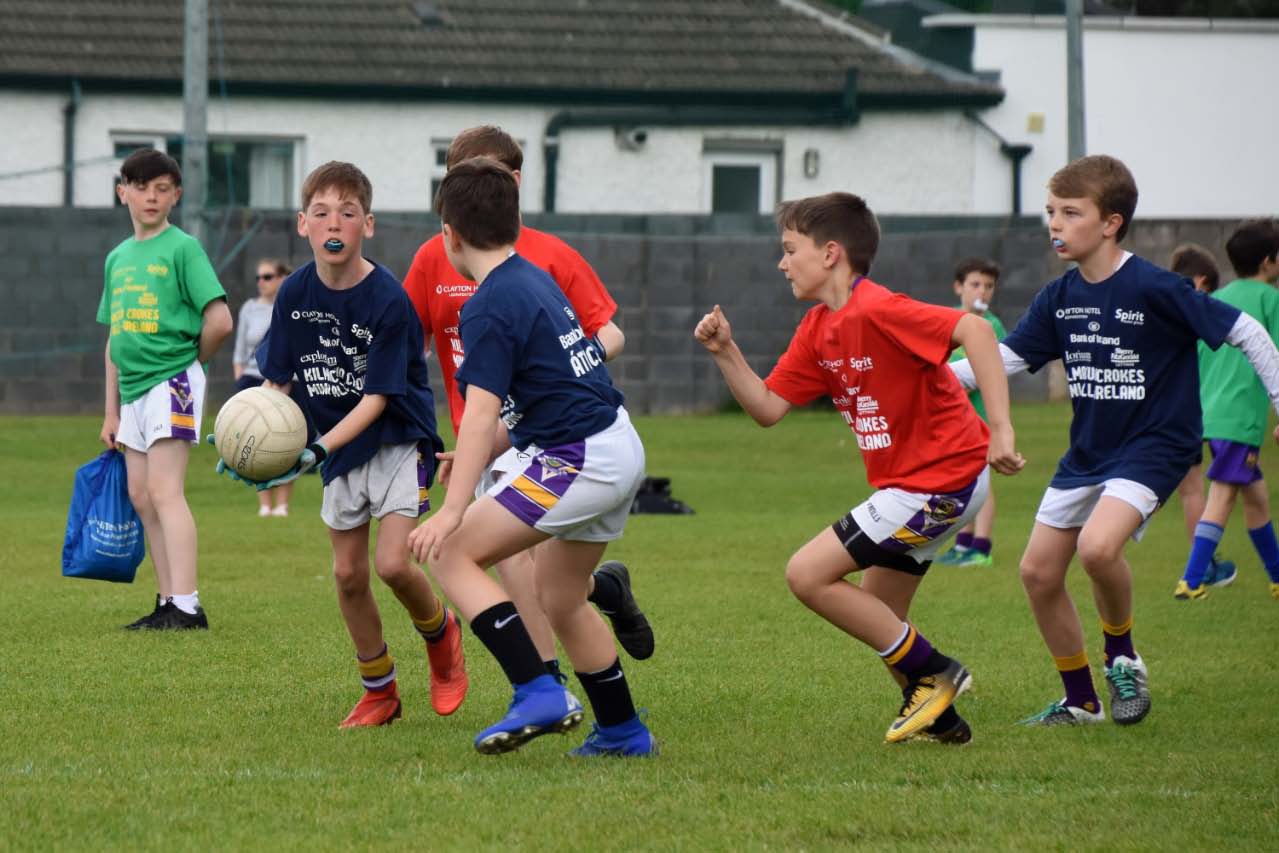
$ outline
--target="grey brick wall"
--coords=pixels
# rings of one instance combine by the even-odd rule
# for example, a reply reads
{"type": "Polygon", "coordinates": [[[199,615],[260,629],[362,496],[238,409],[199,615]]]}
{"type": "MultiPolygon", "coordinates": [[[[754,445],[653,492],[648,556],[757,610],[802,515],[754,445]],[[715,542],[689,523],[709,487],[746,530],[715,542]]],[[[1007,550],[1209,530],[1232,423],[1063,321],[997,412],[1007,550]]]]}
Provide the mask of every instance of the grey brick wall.
{"type": "MultiPolygon", "coordinates": [[[[762,374],[771,368],[808,306],[796,303],[776,266],[780,250],[771,224],[766,218],[575,216],[530,216],[528,224],[559,234],[595,266],[619,305],[618,323],[627,335],[626,350],[609,368],[636,413],[668,413],[711,410],[730,400],[714,366],[690,335],[698,318],[715,303],[721,304],[750,363],[762,374]]],[[[101,412],[105,330],[94,321],[102,289],[102,266],[106,253],[129,233],[129,222],[123,210],[0,207],[0,299],[0,414],[101,412]]],[[[956,258],[975,254],[996,257],[1006,270],[993,306],[1010,329],[1040,287],[1062,269],[1049,250],[1043,229],[1033,220],[1008,223],[995,220],[884,219],[884,237],[872,277],[890,287],[924,301],[953,304],[949,275],[956,258]]],[[[251,278],[259,256],[281,256],[298,265],[311,259],[306,241],[296,235],[294,213],[234,211],[211,219],[206,242],[234,311],[257,291],[251,278]]],[[[1219,253],[1234,222],[1137,222],[1127,242],[1132,251],[1164,263],[1177,243],[1192,239],[1219,253]]],[[[366,254],[402,276],[418,246],[439,227],[430,216],[392,213],[378,216],[376,235],[366,246],[366,254]]],[[[216,402],[227,397],[231,384],[230,344],[214,359],[209,398],[216,402]]],[[[1022,399],[1044,398],[1048,388],[1043,375],[1018,377],[1013,394],[1022,399]]]]}

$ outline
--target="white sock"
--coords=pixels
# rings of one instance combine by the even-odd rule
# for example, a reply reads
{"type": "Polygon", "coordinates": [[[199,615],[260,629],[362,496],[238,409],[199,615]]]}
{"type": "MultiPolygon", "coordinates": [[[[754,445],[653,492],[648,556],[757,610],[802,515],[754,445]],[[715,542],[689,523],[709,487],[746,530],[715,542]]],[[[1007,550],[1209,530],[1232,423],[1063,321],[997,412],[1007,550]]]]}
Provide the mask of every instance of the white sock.
{"type": "Polygon", "coordinates": [[[190,615],[194,615],[199,605],[198,590],[190,594],[184,595],[173,595],[170,599],[174,605],[184,612],[190,615]]]}

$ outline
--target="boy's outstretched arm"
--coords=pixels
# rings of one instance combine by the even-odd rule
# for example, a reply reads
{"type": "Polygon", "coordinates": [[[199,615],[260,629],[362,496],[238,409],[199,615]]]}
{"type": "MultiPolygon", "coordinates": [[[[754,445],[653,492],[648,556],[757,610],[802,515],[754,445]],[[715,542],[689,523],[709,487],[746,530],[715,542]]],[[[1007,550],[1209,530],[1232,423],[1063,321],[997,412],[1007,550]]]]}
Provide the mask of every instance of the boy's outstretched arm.
{"type": "Polygon", "coordinates": [[[704,315],[695,328],[695,336],[712,355],[736,400],[761,426],[770,427],[787,414],[791,406],[785,399],[771,391],[750,366],[732,338],[731,327],[718,304],[711,313],[704,315]]]}
{"type": "MultiPolygon", "coordinates": [[[[998,343],[998,352],[1003,364],[1003,370],[1006,376],[1016,375],[1029,369],[1029,363],[1004,343],[998,343]]],[[[949,366],[960,382],[962,387],[968,392],[978,388],[977,382],[970,359],[966,358],[953,362],[949,362],[949,366]]]]}
{"type": "MultiPolygon", "coordinates": [[[[1226,337],[1226,343],[1238,348],[1250,362],[1265,387],[1273,407],[1279,413],[1279,351],[1263,325],[1247,313],[1242,312],[1226,337]]],[[[1274,432],[1275,441],[1279,444],[1279,425],[1274,432]]]]}
{"type": "Polygon", "coordinates": [[[100,434],[100,440],[110,449],[116,449],[116,436],[119,430],[120,416],[120,400],[118,380],[118,370],[111,358],[110,351],[110,341],[109,337],[104,351],[105,373],[105,404],[103,425],[100,434]]]}
{"type": "Polygon", "coordinates": [[[208,364],[220,346],[233,331],[233,318],[225,299],[218,298],[205,305],[202,316],[202,326],[199,341],[198,361],[202,364],[208,364]]]}
{"type": "Polygon", "coordinates": [[[993,328],[986,320],[966,313],[957,324],[952,335],[952,344],[965,347],[976,383],[986,407],[991,435],[988,452],[988,462],[998,472],[1008,475],[1016,474],[1025,465],[1025,459],[1016,451],[1014,431],[1011,422],[1008,386],[1004,363],[993,328]]]}

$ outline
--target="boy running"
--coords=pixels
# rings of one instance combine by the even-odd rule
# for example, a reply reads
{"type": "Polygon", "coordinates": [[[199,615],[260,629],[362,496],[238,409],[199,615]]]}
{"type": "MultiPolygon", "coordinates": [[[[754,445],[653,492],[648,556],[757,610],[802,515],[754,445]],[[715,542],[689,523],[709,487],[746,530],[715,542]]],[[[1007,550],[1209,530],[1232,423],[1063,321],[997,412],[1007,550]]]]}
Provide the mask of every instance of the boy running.
{"type": "MultiPolygon", "coordinates": [[[[1150,517],[1178,485],[1200,450],[1203,432],[1197,395],[1186,390],[1198,388],[1197,341],[1215,348],[1226,342],[1240,348],[1263,378],[1273,401],[1279,401],[1279,354],[1262,326],[1238,309],[1196,291],[1184,279],[1120,248],[1138,201],[1135,181],[1123,162],[1108,156],[1087,156],[1070,163],[1051,178],[1046,209],[1052,246],[1059,257],[1079,265],[1041,289],[1025,316],[999,347],[1008,373],[1038,369],[1053,359],[1064,359],[1073,413],[1069,445],[1043,498],[1021,564],[1021,578],[1042,635],[1064,686],[1065,696],[1023,722],[1035,725],[1098,723],[1106,717],[1094,688],[1080,620],[1065,584],[1066,571],[1076,553],[1090,579],[1104,637],[1105,671],[1114,722],[1129,725],[1143,720],[1151,708],[1146,665],[1133,646],[1132,574],[1123,552],[1127,539],[1139,539],[1150,517]]],[[[963,361],[951,365],[967,387],[972,385],[972,369],[963,361]]]]}
{"type": "Polygon", "coordinates": [[[310,243],[315,259],[289,276],[276,295],[270,328],[256,358],[267,385],[287,393],[295,373],[302,384],[309,410],[321,435],[301,453],[298,464],[282,477],[257,485],[260,490],[288,483],[320,463],[324,487],[321,515],[330,532],[339,607],[353,643],[365,693],[339,727],[354,728],[389,724],[402,715],[395,665],[384,639],[381,618],[370,587],[369,547],[371,519],[379,523],[373,567],[404,607],[425,644],[431,672],[431,704],[438,715],[450,715],[461,705],[468,688],[458,618],[440,603],[425,575],[408,562],[407,540],[419,516],[429,511],[428,490],[434,475],[436,451],[441,450],[420,327],[401,285],[386,268],[363,258],[362,241],[373,236],[372,189],[366,175],[350,163],[330,162],[315,169],[304,182],[297,232],[310,243]]]}
{"type": "Polygon", "coordinates": [[[698,323],[694,335],[711,352],[734,397],[759,424],[772,427],[794,407],[828,395],[855,434],[871,483],[878,490],[794,553],[785,571],[791,591],[814,612],[876,651],[902,687],[903,702],[884,739],[893,744],[921,733],[946,743],[967,743],[972,732],[951,706],[972,680],[961,662],[940,654],[907,619],[909,606],[935,555],[958,530],[975,518],[989,491],[988,462],[1003,474],[1014,474],[1025,462],[1015,450],[1006,385],[991,324],[974,315],[917,302],[866,278],[879,243],[879,225],[862,198],[844,192],[783,203],[777,215],[783,251],[779,265],[797,299],[818,302],[804,317],[789,346],[767,379],[761,379],[745,360],[718,305],[698,323]],[[989,429],[944,364],[954,346],[965,346],[974,362],[989,411],[989,429]],[[859,570],[864,573],[860,587],[844,579],[859,570]]]}
{"type": "Polygon", "coordinates": [[[591,573],[609,543],[622,535],[631,504],[644,476],[644,450],[593,341],[587,337],[565,296],[548,276],[513,250],[520,229],[518,183],[508,168],[489,158],[472,158],[449,168],[435,201],[451,266],[478,286],[461,311],[459,332],[466,354],[456,376],[466,403],[455,450],[440,473],[449,491],[441,508],[409,537],[417,560],[427,560],[447,595],[498,662],[512,685],[513,697],[506,717],[477,734],[473,745],[482,753],[507,752],[544,733],[569,731],[582,721],[582,705],[550,674],[510,596],[484,570],[492,564],[536,545],[534,564],[540,604],[571,661],[596,716],[595,728],[574,755],[645,756],[657,752],[651,734],[637,715],[610,630],[587,599],[591,573]],[[473,503],[471,498],[485,468],[509,443],[523,452],[522,461],[473,503]]]}
{"type": "Polygon", "coordinates": [[[134,233],[106,256],[104,289],[96,320],[111,327],[105,354],[105,415],[99,438],[110,448],[124,448],[130,498],[141,519],[155,570],[158,590],[153,611],[125,627],[129,629],[180,630],[209,628],[197,589],[197,530],[183,491],[191,446],[197,444],[205,400],[206,366],[233,329],[232,317],[214,270],[200,243],[167,220],[172,208],[182,196],[179,164],[166,154],[149,148],[133,152],[123,163],[116,195],[129,211],[134,233]]]}

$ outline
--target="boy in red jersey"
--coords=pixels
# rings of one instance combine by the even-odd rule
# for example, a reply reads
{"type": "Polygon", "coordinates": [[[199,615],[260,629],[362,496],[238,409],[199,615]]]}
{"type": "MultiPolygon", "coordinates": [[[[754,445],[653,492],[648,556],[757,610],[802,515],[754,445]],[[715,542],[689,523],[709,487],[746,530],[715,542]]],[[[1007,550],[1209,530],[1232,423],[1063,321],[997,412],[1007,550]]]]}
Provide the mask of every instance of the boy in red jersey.
{"type": "MultiPolygon", "coordinates": [[[[404,286],[414,305],[428,342],[433,339],[446,391],[455,436],[460,425],[464,409],[455,374],[465,355],[458,326],[461,308],[478,286],[458,273],[447,258],[441,233],[420,246],[404,279],[404,286]]],[[[585,331],[608,362],[621,353],[625,337],[612,319],[618,307],[593,269],[577,252],[555,236],[522,226],[515,244],[515,252],[549,274],[564,293],[585,331]]],[[[629,573],[624,563],[609,560],[592,573],[590,599],[609,618],[620,644],[634,659],[646,659],[653,654],[654,638],[649,623],[631,593],[629,573]]],[[[546,664],[556,676],[560,675],[553,632],[537,598],[531,554],[523,551],[496,564],[504,588],[509,592],[546,664]]],[[[495,126],[480,126],[461,131],[451,143],[446,156],[447,169],[475,156],[501,161],[520,180],[523,157],[518,143],[506,132],[495,126]]],[[[520,462],[513,448],[490,465],[477,490],[478,497],[520,462]]],[[[447,487],[448,465],[441,468],[441,480],[447,487]]]]}
{"type": "Polygon", "coordinates": [[[784,252],[779,264],[797,299],[820,303],[808,312],[774,370],[763,380],[747,364],[718,305],[698,323],[694,335],[711,352],[738,403],[762,426],[772,426],[794,407],[828,395],[856,436],[875,493],[792,555],[785,574],[793,594],[827,621],[875,649],[901,684],[904,702],[885,739],[892,744],[922,734],[948,744],[971,740],[969,725],[952,708],[953,701],[970,685],[971,675],[960,663],[939,653],[906,619],[910,603],[933,558],[955,533],[975,518],[989,491],[988,461],[1000,473],[1014,474],[1025,462],[1014,448],[1007,385],[993,329],[984,319],[957,310],[924,304],[891,292],[866,278],[880,239],[877,220],[861,198],[846,192],[783,203],[777,214],[784,252]],[[966,347],[990,415],[988,429],[945,364],[953,347],[966,347]],[[860,587],[843,579],[857,570],[864,572],[860,587]]]}

